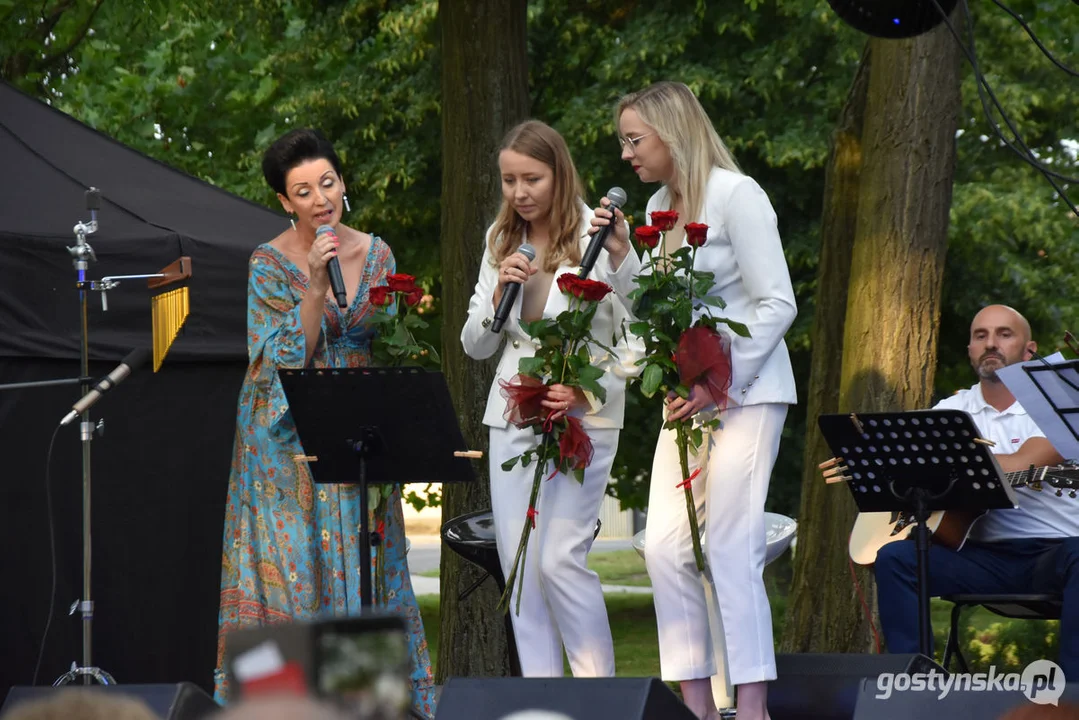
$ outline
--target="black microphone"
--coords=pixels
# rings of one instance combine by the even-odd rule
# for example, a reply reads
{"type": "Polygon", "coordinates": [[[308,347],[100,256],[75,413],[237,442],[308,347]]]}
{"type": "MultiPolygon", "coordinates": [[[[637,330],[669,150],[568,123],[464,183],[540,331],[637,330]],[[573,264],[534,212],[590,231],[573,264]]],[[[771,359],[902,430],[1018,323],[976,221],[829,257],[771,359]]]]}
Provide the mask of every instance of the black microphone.
{"type": "Polygon", "coordinates": [[[150,350],[146,348],[137,348],[129,353],[113,371],[100,381],[82,398],[73,406],[73,410],[66,415],[60,422],[61,426],[67,425],[99,400],[103,394],[127,378],[131,373],[147,363],[151,355],[150,350]]]}
{"type": "MultiPolygon", "coordinates": [[[[506,320],[520,290],[521,283],[513,282],[507,285],[504,289],[503,294],[495,313],[493,322],[491,326],[491,331],[496,333],[500,332],[506,320]]],[[[536,255],[535,249],[529,243],[523,243],[517,251],[519,253],[527,257],[530,262],[535,259],[536,255]]]]}
{"type": "Polygon", "coordinates": [[[91,222],[96,222],[97,218],[97,212],[100,208],[100,192],[96,187],[92,187],[85,192],[85,197],[87,209],[89,209],[91,216],[91,222]]]}
{"type": "MultiPolygon", "coordinates": [[[[336,255],[327,262],[327,270],[329,275],[332,291],[340,308],[347,308],[347,295],[343,278],[338,257],[336,255]]],[[[316,241],[320,236],[328,234],[336,240],[336,235],[332,226],[326,225],[320,225],[316,231],[316,241]]]]}
{"type": "Polygon", "coordinates": [[[580,266],[579,277],[584,278],[592,271],[607,236],[614,226],[616,219],[614,215],[615,210],[623,207],[627,200],[626,192],[620,187],[611,187],[606,196],[610,202],[606,209],[610,210],[612,214],[610,224],[602,227],[594,234],[585,252],[580,266]]]}

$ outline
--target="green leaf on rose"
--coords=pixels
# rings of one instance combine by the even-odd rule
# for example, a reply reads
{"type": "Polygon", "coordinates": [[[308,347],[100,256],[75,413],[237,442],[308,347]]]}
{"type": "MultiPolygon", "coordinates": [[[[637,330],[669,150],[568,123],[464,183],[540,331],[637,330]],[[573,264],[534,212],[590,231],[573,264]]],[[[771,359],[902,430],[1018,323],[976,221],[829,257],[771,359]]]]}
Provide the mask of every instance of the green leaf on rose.
{"type": "Polygon", "coordinates": [[[647,397],[652,397],[658,390],[662,382],[664,373],[662,368],[655,364],[648,364],[645,368],[642,375],[641,391],[647,397]]]}
{"type": "Polygon", "coordinates": [[[606,402],[606,389],[598,382],[604,375],[602,370],[590,365],[586,365],[580,369],[578,377],[578,383],[581,388],[590,392],[602,402],[606,402]]]}
{"type": "Polygon", "coordinates": [[[404,325],[411,330],[412,329],[424,329],[428,327],[428,323],[420,316],[414,313],[407,313],[404,318],[404,325]]]}
{"type": "Polygon", "coordinates": [[[680,328],[687,329],[691,326],[692,322],[693,309],[687,298],[687,302],[679,302],[675,310],[675,315],[676,321],[680,328]]]}
{"type": "Polygon", "coordinates": [[[534,356],[532,357],[524,357],[520,358],[518,366],[518,371],[522,374],[540,378],[544,377],[545,373],[546,360],[542,357],[534,356]]]}
{"type": "Polygon", "coordinates": [[[719,317],[714,319],[718,322],[722,322],[728,326],[734,333],[742,337],[751,337],[748,327],[744,324],[740,322],[734,321],[724,317],[719,317]]]}

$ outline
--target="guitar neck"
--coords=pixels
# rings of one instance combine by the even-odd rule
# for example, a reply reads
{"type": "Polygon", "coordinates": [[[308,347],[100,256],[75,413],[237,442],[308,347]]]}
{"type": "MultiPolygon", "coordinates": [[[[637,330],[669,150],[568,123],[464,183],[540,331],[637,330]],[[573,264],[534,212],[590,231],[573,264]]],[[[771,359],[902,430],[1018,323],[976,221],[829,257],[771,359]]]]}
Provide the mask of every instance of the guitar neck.
{"type": "Polygon", "coordinates": [[[1047,467],[1031,469],[1021,471],[1005,472],[1004,477],[1011,487],[1021,487],[1040,480],[1044,478],[1048,469],[1047,467]]]}

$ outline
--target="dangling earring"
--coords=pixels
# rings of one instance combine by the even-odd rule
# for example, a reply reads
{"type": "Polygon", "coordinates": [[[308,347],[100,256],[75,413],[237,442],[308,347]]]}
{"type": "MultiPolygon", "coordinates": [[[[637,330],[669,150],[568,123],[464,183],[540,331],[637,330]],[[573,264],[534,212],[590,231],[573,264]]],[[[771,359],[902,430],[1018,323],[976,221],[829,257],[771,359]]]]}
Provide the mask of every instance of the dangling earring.
{"type": "Polygon", "coordinates": [[[296,223],[294,218],[290,215],[289,218],[292,229],[295,230],[297,229],[296,223]]]}
{"type": "Polygon", "coordinates": [[[347,212],[351,212],[351,208],[350,208],[348,200],[347,195],[343,195],[343,201],[345,209],[347,212]]]}

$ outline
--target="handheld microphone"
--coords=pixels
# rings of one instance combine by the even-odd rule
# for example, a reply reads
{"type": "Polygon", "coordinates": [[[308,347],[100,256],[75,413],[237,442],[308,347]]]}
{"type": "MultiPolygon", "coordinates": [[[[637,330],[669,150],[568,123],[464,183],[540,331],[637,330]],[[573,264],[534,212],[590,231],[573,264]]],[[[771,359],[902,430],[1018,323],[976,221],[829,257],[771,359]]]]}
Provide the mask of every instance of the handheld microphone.
{"type": "Polygon", "coordinates": [[[616,219],[614,215],[615,210],[624,206],[627,201],[626,192],[620,187],[613,187],[607,192],[607,197],[610,202],[606,209],[611,211],[612,217],[609,225],[601,227],[593,236],[585,252],[580,266],[579,277],[584,278],[592,271],[607,236],[614,226],[616,219]]]}
{"type": "MultiPolygon", "coordinates": [[[[331,258],[327,264],[327,269],[330,280],[332,292],[336,299],[337,304],[341,308],[347,308],[347,295],[343,278],[338,257],[336,255],[331,258]]],[[[328,234],[336,239],[336,235],[332,227],[328,225],[320,225],[316,231],[316,240],[323,235],[328,234]]]]}
{"type": "MultiPolygon", "coordinates": [[[[506,320],[520,290],[521,284],[515,282],[507,285],[504,290],[502,297],[496,310],[495,314],[491,327],[491,331],[496,333],[500,332],[506,320]]],[[[535,250],[529,243],[523,243],[517,251],[518,252],[528,258],[530,262],[534,260],[536,256],[535,250]]]]}
{"type": "Polygon", "coordinates": [[[72,410],[60,422],[61,426],[67,425],[99,400],[103,394],[123,381],[135,370],[146,364],[151,355],[150,350],[146,348],[137,348],[129,353],[113,371],[100,381],[82,398],[74,405],[72,410]]]}

